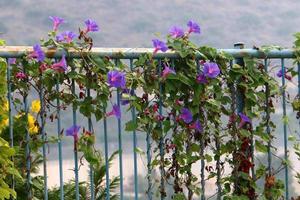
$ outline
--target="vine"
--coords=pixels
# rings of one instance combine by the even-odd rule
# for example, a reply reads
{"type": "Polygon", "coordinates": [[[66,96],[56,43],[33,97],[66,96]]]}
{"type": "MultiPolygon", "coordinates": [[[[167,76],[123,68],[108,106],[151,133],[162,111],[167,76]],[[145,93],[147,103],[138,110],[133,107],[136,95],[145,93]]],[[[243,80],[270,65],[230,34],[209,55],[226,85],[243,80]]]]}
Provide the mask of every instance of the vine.
{"type": "MultiPolygon", "coordinates": [[[[86,20],[84,29],[80,28],[78,35],[70,31],[60,32],[60,26],[64,23],[64,19],[52,16],[53,30],[48,33],[49,37],[43,40],[24,56],[15,60],[10,64],[12,68],[11,81],[13,91],[19,95],[14,97],[14,107],[22,120],[22,127],[28,127],[30,134],[30,148],[35,150],[30,161],[40,163],[42,158],[36,152],[44,143],[55,142],[60,138],[45,138],[41,131],[47,120],[54,121],[58,116],[57,110],[63,110],[71,106],[89,119],[94,118],[98,121],[111,117],[121,118],[121,106],[126,105],[137,110],[137,118],[126,123],[126,131],[136,130],[147,133],[153,142],[151,170],[158,169],[160,173],[158,193],[162,198],[185,199],[191,200],[205,193],[203,185],[210,179],[216,178],[219,199],[254,199],[261,197],[278,199],[282,197],[283,187],[281,181],[275,179],[275,172],[262,165],[254,166],[254,151],[266,153],[270,150],[268,144],[272,142],[275,125],[265,113],[274,113],[275,109],[272,102],[280,93],[276,80],[265,71],[265,63],[253,58],[244,58],[243,62],[233,63],[234,58],[223,52],[207,46],[198,46],[189,39],[201,33],[200,25],[190,20],[187,24],[187,31],[174,25],[166,38],[166,42],[160,39],[153,39],[154,52],[139,57],[133,64],[133,70],[119,60],[115,61],[108,57],[101,58],[89,53],[93,46],[92,33],[100,30],[96,22],[90,19],[86,20]],[[41,102],[32,104],[29,114],[22,103],[33,89],[42,96],[41,102]],[[157,59],[156,55],[167,50],[179,56],[175,59],[167,58],[157,59]],[[257,189],[256,181],[263,178],[265,183],[264,192],[257,189]],[[63,52],[61,59],[54,59],[49,52],[63,52]],[[120,96],[122,105],[113,102],[114,93],[120,96]],[[171,184],[173,194],[168,194],[165,188],[171,184]],[[78,53],[79,57],[71,59],[70,53],[78,53]],[[266,125],[271,126],[270,135],[266,134],[266,125]],[[47,119],[39,123],[37,119],[42,116],[47,119]],[[193,169],[197,166],[202,166],[196,174],[193,169]],[[55,105],[56,98],[60,100],[61,106],[55,105]],[[111,104],[112,110],[106,111],[107,105],[111,104]],[[231,173],[225,173],[227,167],[231,169],[231,173]],[[60,90],[56,90],[56,84],[61,85],[60,90]]],[[[82,153],[81,159],[85,159],[93,169],[104,169],[101,160],[101,154],[95,147],[95,131],[92,122],[90,128],[82,127],[79,122],[66,129],[65,134],[74,138],[74,150],[82,153]]],[[[25,134],[23,130],[18,134],[20,145],[24,150],[25,134]]],[[[293,106],[297,111],[298,100],[295,100],[293,106]]],[[[277,75],[288,76],[288,71],[277,75]]],[[[23,156],[23,163],[28,159],[23,156]]],[[[148,173],[148,181],[152,179],[148,173]]],[[[116,178],[115,183],[120,179],[116,178]]]]}

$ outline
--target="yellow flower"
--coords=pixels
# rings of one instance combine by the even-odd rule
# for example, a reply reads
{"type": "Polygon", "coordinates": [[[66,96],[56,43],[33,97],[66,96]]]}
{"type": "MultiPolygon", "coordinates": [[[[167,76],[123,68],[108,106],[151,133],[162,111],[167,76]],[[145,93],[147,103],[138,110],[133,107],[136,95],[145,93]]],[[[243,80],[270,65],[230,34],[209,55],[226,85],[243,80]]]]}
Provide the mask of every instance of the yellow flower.
{"type": "Polygon", "coordinates": [[[33,126],[35,122],[35,118],[30,114],[28,114],[28,124],[29,126],[33,126]]]}
{"type": "MultiPolygon", "coordinates": [[[[39,127],[36,123],[36,120],[32,114],[28,113],[28,130],[31,135],[37,134],[39,131],[39,127]]],[[[20,113],[14,117],[17,119],[21,119],[20,118],[25,115],[25,113],[20,113]]]]}
{"type": "Polygon", "coordinates": [[[33,102],[32,100],[31,107],[31,111],[34,113],[38,113],[40,111],[41,107],[40,101],[38,100],[34,100],[33,102]]]}
{"type": "Polygon", "coordinates": [[[8,117],[7,119],[3,120],[6,127],[7,125],[8,127],[9,121],[8,117]]]}
{"type": "Polygon", "coordinates": [[[35,119],[31,114],[28,114],[28,130],[30,134],[34,134],[38,133],[39,129],[39,128],[35,123],[36,120],[35,119]]]}
{"type": "Polygon", "coordinates": [[[8,122],[9,122],[8,118],[6,119],[2,119],[0,122],[0,129],[1,129],[8,126],[8,122]]]}
{"type": "Polygon", "coordinates": [[[7,99],[4,103],[4,111],[9,111],[9,105],[7,99]]]}
{"type": "Polygon", "coordinates": [[[29,126],[29,130],[28,128],[30,134],[33,135],[38,133],[39,129],[39,127],[37,126],[29,126]]]}

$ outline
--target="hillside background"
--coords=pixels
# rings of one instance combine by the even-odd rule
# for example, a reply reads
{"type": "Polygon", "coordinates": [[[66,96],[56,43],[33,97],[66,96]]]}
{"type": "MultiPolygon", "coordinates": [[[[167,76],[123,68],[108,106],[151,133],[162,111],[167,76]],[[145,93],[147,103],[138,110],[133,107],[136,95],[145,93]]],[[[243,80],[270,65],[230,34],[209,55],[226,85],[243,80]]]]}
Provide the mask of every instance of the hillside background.
{"type": "MultiPolygon", "coordinates": [[[[101,32],[91,34],[94,39],[94,46],[99,47],[152,47],[151,39],[157,37],[154,33],[161,33],[162,40],[171,26],[176,25],[186,27],[186,23],[190,18],[201,25],[202,34],[191,36],[197,44],[213,46],[217,48],[232,48],[235,42],[244,42],[247,47],[266,45],[279,45],[285,47],[292,47],[294,33],[300,30],[300,0],[294,0],[184,0],[101,0],[45,0],[41,1],[33,0],[0,0],[0,38],[5,39],[8,45],[32,45],[39,42],[40,38],[47,37],[47,33],[53,26],[48,16],[59,16],[65,18],[68,22],[60,27],[60,31],[69,30],[76,32],[79,26],[84,27],[84,20],[90,18],[95,20],[99,24],[101,32]]],[[[63,155],[65,159],[64,166],[65,180],[71,179],[74,173],[69,170],[73,167],[72,138],[64,138],[63,155]]],[[[273,117],[274,122],[278,125],[276,132],[277,138],[274,145],[279,149],[278,156],[283,153],[282,147],[283,141],[281,102],[279,98],[277,102],[278,112],[273,117]]],[[[49,150],[49,159],[50,187],[58,183],[58,176],[50,176],[58,173],[57,160],[57,146],[51,146],[49,150]]],[[[125,165],[127,169],[132,169],[132,133],[123,133],[123,140],[125,165]]],[[[109,118],[109,148],[110,154],[118,149],[116,119],[109,118]]],[[[299,121],[296,120],[295,115],[289,106],[288,113],[290,119],[289,132],[294,133],[299,131],[299,121]]],[[[103,150],[103,124],[94,122],[97,138],[97,146],[103,150]]],[[[139,159],[139,165],[140,185],[144,185],[145,171],[145,158],[142,154],[139,159]]],[[[126,192],[132,192],[132,170],[126,170],[125,175],[126,192]]],[[[71,113],[67,110],[63,115],[63,128],[67,128],[71,123],[71,113]]],[[[145,150],[145,133],[138,133],[138,146],[145,150]]],[[[48,123],[48,135],[56,135],[56,123],[48,123]]],[[[296,86],[290,83],[288,88],[291,94],[291,99],[295,96],[296,86]]],[[[80,176],[80,180],[85,180],[87,175],[86,168],[82,168],[80,176]]],[[[292,192],[300,191],[299,186],[295,184],[295,180],[291,180],[293,184],[292,192]]],[[[78,120],[81,126],[86,126],[88,122],[79,116],[78,120]]],[[[118,175],[117,160],[112,170],[114,175],[118,175]]],[[[124,115],[124,123],[130,119],[130,112],[124,115]]],[[[275,168],[279,161],[274,158],[275,168]]],[[[213,184],[208,184],[208,188],[214,188],[213,184]]],[[[143,187],[140,187],[140,194],[144,192],[143,187]]],[[[300,169],[299,165],[295,165],[295,169],[300,169]]],[[[296,158],[292,155],[291,161],[296,158]]],[[[293,82],[297,82],[296,78],[293,82]]]]}
{"type": "Polygon", "coordinates": [[[96,47],[150,47],[154,33],[159,32],[165,34],[172,25],[178,25],[185,26],[187,20],[192,19],[200,23],[202,29],[202,33],[201,37],[194,37],[195,41],[200,44],[207,44],[221,48],[231,48],[235,42],[244,42],[249,46],[267,44],[276,44],[284,46],[291,46],[293,39],[293,33],[299,31],[300,13],[300,2],[296,0],[218,0],[131,0],[127,1],[121,0],[46,0],[42,1],[30,0],[0,0],[1,13],[0,14],[0,30],[3,34],[0,37],[7,40],[7,45],[31,45],[37,42],[39,38],[46,37],[47,31],[51,29],[51,23],[48,16],[55,15],[65,18],[68,22],[60,29],[77,31],[79,25],[84,26],[83,21],[88,18],[96,20],[100,26],[101,32],[94,34],[94,42],[96,47]]]}

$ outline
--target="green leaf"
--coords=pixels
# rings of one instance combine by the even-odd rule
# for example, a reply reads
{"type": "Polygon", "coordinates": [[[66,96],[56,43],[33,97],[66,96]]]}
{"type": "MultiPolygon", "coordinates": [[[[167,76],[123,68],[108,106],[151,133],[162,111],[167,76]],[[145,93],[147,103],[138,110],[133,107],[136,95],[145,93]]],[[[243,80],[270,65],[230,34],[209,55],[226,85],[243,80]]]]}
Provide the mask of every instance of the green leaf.
{"type": "Polygon", "coordinates": [[[292,102],[292,106],[294,111],[300,111],[300,99],[298,98],[294,99],[294,101],[292,102]]]}
{"type": "Polygon", "coordinates": [[[241,136],[245,137],[249,137],[251,134],[248,130],[244,129],[240,129],[239,131],[241,135],[241,136]]]}
{"type": "Polygon", "coordinates": [[[258,165],[260,166],[256,169],[256,173],[255,173],[257,177],[258,178],[263,177],[266,173],[266,167],[263,165],[258,165]]]}
{"type": "Polygon", "coordinates": [[[137,147],[136,146],[135,152],[141,155],[145,155],[145,153],[141,148],[137,147]]]}
{"type": "Polygon", "coordinates": [[[104,113],[98,108],[96,109],[94,114],[95,114],[96,121],[98,121],[102,119],[104,115],[104,113]]]}
{"type": "Polygon", "coordinates": [[[79,108],[80,113],[87,117],[89,117],[92,115],[90,114],[94,112],[94,110],[92,102],[92,97],[86,97],[82,103],[80,105],[80,110],[79,108]]]}
{"type": "Polygon", "coordinates": [[[125,126],[125,130],[128,131],[133,131],[137,129],[138,127],[138,125],[136,121],[132,120],[128,122],[127,122],[125,126]]]}
{"type": "Polygon", "coordinates": [[[179,193],[181,194],[176,194],[174,195],[173,200],[185,200],[186,199],[184,195],[185,194],[179,193]]]}
{"type": "Polygon", "coordinates": [[[171,126],[170,127],[171,124],[169,120],[165,120],[164,122],[163,120],[163,125],[164,133],[166,133],[170,130],[171,126]]]}
{"type": "Polygon", "coordinates": [[[204,157],[207,162],[211,162],[213,160],[212,156],[208,155],[210,154],[205,154],[204,157]]]}
{"type": "Polygon", "coordinates": [[[267,146],[261,143],[260,141],[256,140],[255,143],[255,149],[260,152],[265,153],[268,151],[268,150],[267,146]]]}
{"type": "Polygon", "coordinates": [[[187,85],[187,86],[191,86],[193,84],[191,80],[186,76],[181,73],[179,74],[178,75],[178,79],[176,79],[183,83],[187,85]]]}
{"type": "Polygon", "coordinates": [[[288,116],[283,116],[282,121],[286,126],[289,122],[289,120],[288,116]]]}
{"type": "Polygon", "coordinates": [[[293,142],[297,140],[296,136],[292,135],[289,135],[288,137],[288,141],[292,141],[293,142]]]}

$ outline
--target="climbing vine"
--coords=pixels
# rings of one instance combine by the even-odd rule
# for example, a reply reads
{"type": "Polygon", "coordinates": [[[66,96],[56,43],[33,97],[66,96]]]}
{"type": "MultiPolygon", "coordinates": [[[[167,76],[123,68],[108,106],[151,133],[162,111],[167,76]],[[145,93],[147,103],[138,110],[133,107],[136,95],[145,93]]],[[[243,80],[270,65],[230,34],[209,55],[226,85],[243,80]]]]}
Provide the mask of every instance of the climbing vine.
{"type": "MultiPolygon", "coordinates": [[[[3,134],[0,134],[0,187],[0,198],[1,200],[8,199],[12,197],[16,198],[17,194],[16,193],[10,186],[11,182],[7,182],[7,180],[11,180],[12,175],[13,177],[21,179],[20,175],[11,159],[16,153],[15,149],[11,148],[9,143],[4,138],[3,134]]],[[[7,126],[8,126],[8,103],[6,99],[7,89],[6,78],[6,71],[7,67],[5,59],[0,58],[0,104],[2,105],[0,109],[0,133],[1,133],[3,129],[7,126]]]]}
{"type": "MultiPolygon", "coordinates": [[[[272,102],[280,93],[276,80],[266,72],[264,63],[259,60],[247,57],[238,61],[229,55],[212,47],[195,45],[190,38],[201,34],[200,26],[191,19],[187,24],[187,31],[177,26],[172,27],[165,40],[160,38],[152,40],[154,48],[152,53],[143,54],[133,62],[132,69],[126,63],[106,57],[98,57],[90,52],[93,46],[92,33],[100,30],[96,22],[90,19],[85,21],[85,28],[80,28],[78,34],[70,31],[60,32],[64,19],[57,17],[51,17],[53,28],[47,39],[43,39],[22,57],[10,61],[12,92],[17,93],[13,98],[14,108],[18,113],[14,120],[24,122],[20,126],[28,129],[30,140],[30,148],[36,150],[46,143],[56,142],[65,135],[74,138],[74,151],[79,151],[93,169],[103,168],[99,159],[100,152],[95,149],[95,136],[98,132],[94,130],[92,122],[90,127],[83,127],[79,122],[62,131],[62,136],[57,138],[47,138],[41,131],[46,122],[54,121],[59,116],[58,111],[71,107],[89,119],[94,118],[98,121],[111,117],[122,118],[121,107],[126,105],[137,110],[136,119],[126,122],[126,131],[141,131],[151,137],[153,158],[149,167],[159,171],[159,182],[157,195],[169,199],[192,199],[205,194],[203,187],[208,179],[215,179],[218,190],[217,197],[227,199],[254,199],[258,197],[281,199],[283,192],[283,183],[275,178],[275,173],[262,164],[257,165],[254,161],[254,151],[265,153],[277,150],[267,145],[273,141],[273,133],[276,126],[267,115],[276,112],[272,102]],[[22,103],[34,89],[42,98],[32,104],[30,110],[22,103]],[[159,57],[160,52],[172,52],[177,55],[176,59],[159,57]],[[259,179],[265,182],[263,189],[258,188],[256,184],[259,179]],[[114,93],[121,97],[121,106],[114,100],[114,93]],[[173,194],[167,194],[166,185],[171,185],[173,194]],[[270,135],[266,131],[266,126],[270,126],[270,135]],[[58,98],[61,103],[58,107],[55,102],[58,98]],[[105,110],[110,103],[112,110],[105,110]],[[200,166],[200,170],[193,170],[196,166],[200,166]],[[70,54],[78,56],[71,59],[70,54]],[[55,86],[60,84],[60,90],[55,86]],[[62,56],[53,58],[58,54],[62,56]]],[[[18,133],[20,145],[23,149],[26,141],[24,130],[18,133]]],[[[41,158],[37,153],[35,157],[30,157],[30,163],[35,158],[41,163],[41,158]]],[[[278,71],[277,76],[288,76],[287,72],[278,71]]],[[[27,159],[23,154],[23,163],[27,159]]]]}

